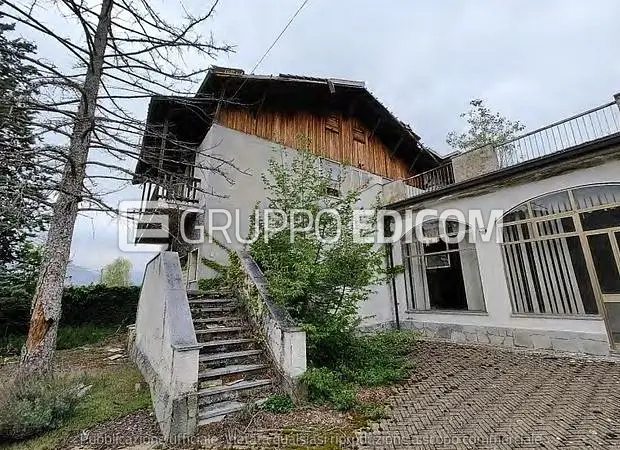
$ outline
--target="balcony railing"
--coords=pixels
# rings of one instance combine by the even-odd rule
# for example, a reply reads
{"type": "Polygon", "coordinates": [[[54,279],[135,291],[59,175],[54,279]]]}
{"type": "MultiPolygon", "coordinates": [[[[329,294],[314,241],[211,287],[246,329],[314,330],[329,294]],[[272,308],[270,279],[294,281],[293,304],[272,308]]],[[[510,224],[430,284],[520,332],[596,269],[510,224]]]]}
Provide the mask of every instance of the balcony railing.
{"type": "Polygon", "coordinates": [[[620,133],[620,94],[616,94],[614,101],[525,134],[498,145],[488,145],[462,153],[454,157],[446,164],[406,179],[392,182],[383,186],[385,204],[435,191],[456,183],[492,172],[500,171],[509,167],[571,149],[580,145],[620,133]]]}
{"type": "Polygon", "coordinates": [[[199,202],[198,195],[200,187],[200,179],[196,178],[190,178],[179,175],[165,174],[156,181],[151,181],[144,183],[142,199],[142,202],[148,201],[157,202],[162,200],[169,204],[178,205],[194,205],[199,202]]]}
{"type": "Polygon", "coordinates": [[[618,133],[620,133],[620,107],[615,101],[525,134],[495,147],[499,168],[501,169],[566,150],[576,146],[618,133]]]}

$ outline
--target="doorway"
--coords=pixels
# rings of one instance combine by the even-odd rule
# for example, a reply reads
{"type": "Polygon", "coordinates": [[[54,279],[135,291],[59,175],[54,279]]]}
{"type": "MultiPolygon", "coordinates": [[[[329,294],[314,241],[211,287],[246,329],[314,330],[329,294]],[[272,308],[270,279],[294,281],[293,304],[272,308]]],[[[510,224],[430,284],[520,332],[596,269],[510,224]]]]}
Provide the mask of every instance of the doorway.
{"type": "Polygon", "coordinates": [[[594,269],[596,276],[594,281],[598,289],[604,310],[605,319],[607,324],[609,336],[613,346],[617,348],[620,343],[620,231],[604,231],[604,232],[587,233],[587,245],[592,257],[594,269]]]}

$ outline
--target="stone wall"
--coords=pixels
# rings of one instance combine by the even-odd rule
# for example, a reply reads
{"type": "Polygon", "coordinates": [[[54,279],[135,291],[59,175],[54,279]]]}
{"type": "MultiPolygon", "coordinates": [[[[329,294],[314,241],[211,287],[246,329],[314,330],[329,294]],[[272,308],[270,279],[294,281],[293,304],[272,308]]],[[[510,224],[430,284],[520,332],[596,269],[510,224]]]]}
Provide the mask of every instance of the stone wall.
{"type": "Polygon", "coordinates": [[[539,350],[550,350],[591,354],[596,355],[607,355],[609,351],[609,343],[605,334],[564,331],[536,330],[530,329],[465,325],[442,323],[410,321],[401,322],[401,328],[419,330],[425,337],[448,340],[457,343],[480,343],[508,347],[527,348],[539,350]]]}
{"type": "Polygon", "coordinates": [[[265,342],[267,350],[283,382],[282,388],[293,395],[297,394],[297,382],[299,378],[306,370],[307,365],[306,354],[306,333],[296,325],[286,309],[274,303],[268,294],[266,281],[258,266],[247,252],[238,252],[240,263],[245,275],[245,279],[240,293],[247,306],[248,312],[255,328],[260,332],[265,342]]]}
{"type": "Polygon", "coordinates": [[[499,169],[499,163],[495,149],[490,144],[483,147],[462,153],[455,157],[451,160],[454,174],[455,183],[457,183],[483,175],[487,173],[493,172],[499,169]]]}

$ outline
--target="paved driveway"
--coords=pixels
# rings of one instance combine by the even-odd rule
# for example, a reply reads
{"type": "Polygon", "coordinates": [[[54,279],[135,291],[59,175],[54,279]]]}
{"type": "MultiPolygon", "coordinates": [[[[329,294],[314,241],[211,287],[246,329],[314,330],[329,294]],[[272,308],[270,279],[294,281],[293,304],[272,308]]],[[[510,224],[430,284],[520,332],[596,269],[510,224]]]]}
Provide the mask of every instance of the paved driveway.
{"type": "Polygon", "coordinates": [[[398,387],[391,401],[391,417],[373,425],[372,431],[359,434],[358,448],[367,449],[507,449],[530,448],[563,449],[620,449],[620,363],[606,361],[514,352],[479,346],[473,347],[433,342],[422,342],[417,356],[418,368],[410,381],[398,387]]]}

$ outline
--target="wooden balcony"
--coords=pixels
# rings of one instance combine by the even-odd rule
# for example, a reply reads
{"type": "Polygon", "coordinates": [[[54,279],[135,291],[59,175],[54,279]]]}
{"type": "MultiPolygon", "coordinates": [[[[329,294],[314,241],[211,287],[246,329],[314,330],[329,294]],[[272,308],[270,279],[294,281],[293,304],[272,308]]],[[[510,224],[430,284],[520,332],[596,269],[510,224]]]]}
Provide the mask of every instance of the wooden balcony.
{"type": "MultiPolygon", "coordinates": [[[[164,209],[172,208],[179,209],[185,209],[189,207],[195,207],[199,204],[200,179],[196,178],[190,178],[177,175],[164,174],[158,181],[149,181],[144,183],[142,198],[142,203],[149,202],[156,202],[164,209]]],[[[146,205],[145,209],[153,209],[153,205],[146,205]]]]}
{"type": "Polygon", "coordinates": [[[170,236],[177,233],[181,216],[185,213],[198,213],[200,185],[200,179],[167,174],[157,181],[144,182],[139,217],[135,237],[135,244],[169,244],[170,236]],[[168,217],[168,230],[164,228],[156,217],[163,215],[168,217]],[[165,231],[165,237],[153,237],[151,232],[165,231]]]}

